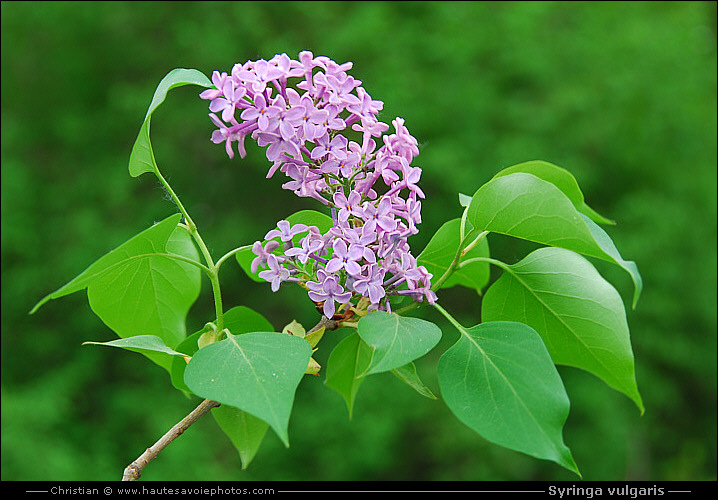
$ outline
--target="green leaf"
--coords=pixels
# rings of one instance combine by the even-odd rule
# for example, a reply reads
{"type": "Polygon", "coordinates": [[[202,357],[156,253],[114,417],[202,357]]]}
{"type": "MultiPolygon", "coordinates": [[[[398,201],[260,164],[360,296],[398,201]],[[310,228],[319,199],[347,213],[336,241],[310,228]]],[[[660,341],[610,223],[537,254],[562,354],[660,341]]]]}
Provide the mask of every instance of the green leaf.
{"type": "Polygon", "coordinates": [[[207,87],[213,87],[212,82],[199,70],[178,68],[171,71],[162,79],[156,90],[137,138],[133,146],[129,163],[129,171],[132,177],[136,177],[147,172],[156,172],[157,168],[150,139],[150,123],[152,114],[165,99],[169,90],[178,87],[191,84],[207,87]]]}
{"type": "MultiPolygon", "coordinates": [[[[174,214],[137,235],[99,259],[74,279],[39,302],[30,313],[34,312],[45,302],[87,288],[89,302],[93,310],[105,324],[123,338],[133,337],[139,335],[157,335],[168,346],[173,348],[185,337],[185,320],[187,312],[199,295],[201,278],[199,268],[189,263],[173,259],[172,254],[197,262],[200,255],[186,230],[178,226],[181,214],[174,214]]],[[[168,369],[169,359],[146,353],[155,362],[168,369]]]]}
{"type": "MultiPolygon", "coordinates": [[[[312,210],[301,210],[285,218],[292,226],[299,223],[317,227],[322,234],[326,233],[333,225],[332,218],[323,213],[312,210]]],[[[237,261],[248,277],[254,281],[262,283],[267,282],[257,275],[264,269],[260,268],[255,274],[251,270],[251,264],[256,256],[252,250],[252,245],[247,245],[240,250],[235,254],[237,261]]],[[[307,233],[301,233],[293,237],[293,244],[298,246],[298,243],[307,233]]],[[[283,255],[281,246],[272,253],[279,255],[283,255]]],[[[270,228],[262,234],[262,238],[267,232],[274,228],[270,228]]],[[[267,240],[260,240],[265,244],[267,240]]],[[[279,241],[279,237],[273,239],[279,241]]]]}
{"type": "MultiPolygon", "coordinates": [[[[199,296],[201,285],[201,274],[198,267],[165,256],[150,256],[142,259],[128,259],[123,264],[115,266],[93,281],[88,287],[88,297],[91,308],[105,324],[123,338],[144,334],[158,335],[169,347],[174,347],[184,339],[186,334],[185,322],[187,313],[199,296]]],[[[198,261],[199,255],[187,231],[176,226],[167,241],[165,251],[198,261]]]]}
{"type": "Polygon", "coordinates": [[[288,424],[296,389],[304,374],[311,356],[311,346],[303,339],[275,332],[252,332],[239,335],[230,335],[224,340],[210,344],[197,351],[186,368],[184,377],[186,385],[196,395],[238,408],[268,423],[284,443],[288,447],[288,424]]]}
{"type": "Polygon", "coordinates": [[[361,338],[355,330],[351,334],[338,343],[332,351],[327,361],[325,384],[344,398],[348,409],[350,420],[352,416],[354,403],[359,388],[364,379],[363,375],[367,370],[371,361],[372,350],[361,338]]]}
{"type": "Polygon", "coordinates": [[[623,260],[608,235],[587,217],[578,212],[566,195],[553,184],[530,174],[518,172],[493,179],[481,187],[475,194],[468,210],[468,219],[475,229],[494,232],[524,239],[547,245],[559,247],[601,259],[619,265],[631,275],[634,283],[634,308],[642,289],[642,281],[635,263],[623,260]]]}
{"type": "Polygon", "coordinates": [[[360,319],[358,323],[358,332],[361,337],[373,350],[371,363],[367,370],[367,374],[379,373],[392,370],[403,366],[412,361],[421,357],[430,351],[441,339],[441,330],[431,322],[416,318],[399,316],[398,314],[381,311],[374,311],[360,319]]]}
{"type": "Polygon", "coordinates": [[[412,362],[391,371],[395,376],[422,395],[430,399],[436,400],[437,398],[432,392],[420,379],[417,372],[415,364],[412,362]]]}
{"type": "MultiPolygon", "coordinates": [[[[224,313],[224,328],[229,329],[232,334],[236,335],[256,331],[273,331],[274,329],[270,322],[259,313],[245,306],[237,306],[230,309],[224,313]]],[[[176,358],[172,360],[171,369],[171,377],[173,385],[182,391],[191,392],[184,381],[184,372],[188,363],[182,358],[176,358]]],[[[200,337],[206,332],[211,330],[206,325],[203,329],[190,335],[175,348],[191,357],[199,350],[198,342],[200,337]]]]}
{"type": "MultiPolygon", "coordinates": [[[[457,218],[447,222],[440,227],[417,258],[418,265],[423,265],[433,276],[432,280],[438,280],[447,270],[453,261],[461,243],[460,236],[460,228],[461,220],[457,218]]],[[[474,262],[453,272],[449,278],[442,284],[441,289],[459,285],[474,289],[480,292],[488,284],[490,276],[488,263],[483,262],[474,262]]],[[[489,257],[489,251],[488,244],[485,237],[460,260],[467,260],[474,257],[489,257]]]]}
{"type": "Polygon", "coordinates": [[[601,248],[612,260],[629,273],[634,285],[634,292],[632,304],[632,308],[635,309],[640,295],[643,288],[643,281],[635,262],[624,260],[621,256],[612,240],[604,230],[585,215],[581,214],[584,222],[590,231],[594,239],[601,248]]]}
{"type": "Polygon", "coordinates": [[[226,405],[222,405],[211,410],[213,416],[224,433],[228,436],[240,455],[243,471],[247,468],[257,452],[266,434],[268,428],[268,424],[262,420],[253,416],[250,414],[239,409],[226,405]]]}
{"type": "Polygon", "coordinates": [[[180,363],[185,363],[184,358],[185,354],[169,348],[160,337],[152,335],[140,335],[106,342],[94,342],[88,341],[83,343],[83,345],[90,344],[117,347],[142,354],[156,364],[164,368],[171,374],[171,369],[173,361],[177,359],[180,363]]]}
{"type": "Polygon", "coordinates": [[[457,326],[462,334],[459,340],[441,356],[437,369],[441,393],[447,405],[459,420],[489,441],[540,459],[551,460],[574,472],[579,473],[570,451],[563,442],[562,429],[568,416],[570,404],[561,379],[539,335],[530,327],[520,323],[506,322],[488,322],[466,329],[457,326]]]}
{"type": "Polygon", "coordinates": [[[101,345],[121,348],[135,352],[140,352],[147,351],[164,353],[173,356],[187,356],[185,354],[174,350],[165,345],[161,338],[153,335],[140,335],[137,336],[105,342],[86,341],[81,345],[101,345]]]}
{"type": "Polygon", "coordinates": [[[224,328],[229,329],[232,334],[236,335],[251,332],[274,332],[274,327],[264,316],[248,307],[244,306],[237,306],[232,308],[224,313],[224,328]]]}
{"type": "Polygon", "coordinates": [[[605,280],[585,258],[573,252],[558,248],[540,248],[515,264],[507,266],[505,272],[488,290],[482,302],[482,320],[487,321],[513,321],[528,324],[540,334],[554,363],[581,368],[599,377],[610,386],[631,398],[643,413],[644,408],[635,379],[634,360],[624,306],[620,296],[613,286],[605,280]]]}
{"type": "Polygon", "coordinates": [[[519,172],[528,173],[553,184],[567,196],[577,210],[590,218],[597,223],[604,224],[615,225],[615,221],[604,217],[599,214],[592,209],[585,203],[584,196],[575,178],[569,171],[550,163],[538,160],[534,160],[515,165],[504,169],[494,176],[494,179],[500,177],[519,172]]]}
{"type": "Polygon", "coordinates": [[[143,231],[96,261],[79,275],[62,287],[54,292],[49,294],[36,304],[30,312],[32,314],[47,301],[65,296],[80,290],[85,289],[88,285],[115,268],[123,266],[136,259],[146,258],[150,254],[164,252],[166,244],[176,227],[181,217],[181,213],[173,215],[143,231]]]}

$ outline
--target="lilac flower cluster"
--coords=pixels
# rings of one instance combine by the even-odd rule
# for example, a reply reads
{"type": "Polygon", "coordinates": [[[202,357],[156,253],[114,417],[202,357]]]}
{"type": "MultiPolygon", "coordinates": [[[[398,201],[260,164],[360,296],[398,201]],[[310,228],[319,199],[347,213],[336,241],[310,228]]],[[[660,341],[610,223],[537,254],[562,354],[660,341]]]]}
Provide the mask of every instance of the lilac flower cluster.
{"type": "Polygon", "coordinates": [[[331,209],[333,227],[323,235],[317,227],[280,221],[275,229],[266,234],[267,243],[255,242],[252,272],[266,267],[258,276],[270,282],[274,292],[284,282],[297,282],[306,289],[311,300],[320,305],[328,319],[358,303],[369,309],[390,310],[389,295],[403,295],[433,303],[437,297],[430,287],[432,275],[411,255],[407,237],[418,232],[424,193],[418,186],[422,169],[410,165],[418,153],[417,141],[408,131],[400,117],[392,121],[394,133],[386,134],[390,127],[377,119],[384,103],[372,99],[358,80],[347,74],[353,63],[339,64],[324,56],[315,57],[310,51],[303,51],[295,61],[285,54],[235,65],[229,73],[215,71],[212,76],[213,88],[200,93],[201,98],[209,100],[210,118],[218,128],[211,136],[214,143],[225,143],[227,154],[233,158],[235,146],[241,157],[245,157],[245,139],[248,135],[266,150],[266,156],[272,164],[267,176],[271,178],[278,169],[291,179],[281,186],[302,197],[312,197],[331,209]],[[288,85],[289,79],[299,79],[293,86],[288,85]]]}

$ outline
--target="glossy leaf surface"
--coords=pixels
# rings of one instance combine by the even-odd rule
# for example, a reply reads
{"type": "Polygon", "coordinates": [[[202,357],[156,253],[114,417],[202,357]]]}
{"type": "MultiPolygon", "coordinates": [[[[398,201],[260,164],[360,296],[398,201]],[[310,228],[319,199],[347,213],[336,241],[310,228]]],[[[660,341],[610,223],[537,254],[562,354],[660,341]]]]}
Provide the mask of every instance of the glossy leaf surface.
{"type": "Polygon", "coordinates": [[[554,362],[583,369],[599,377],[612,387],[626,394],[643,412],[643,404],[636,385],[634,362],[625,310],[621,297],[611,284],[607,282],[585,258],[573,252],[558,248],[541,248],[531,253],[521,261],[507,267],[503,274],[488,290],[482,302],[482,320],[487,321],[514,321],[528,324],[540,334],[554,362]]]}
{"type": "Polygon", "coordinates": [[[297,386],[303,377],[311,355],[311,346],[303,339],[276,332],[252,332],[239,335],[230,335],[224,340],[210,344],[196,352],[185,371],[184,379],[187,386],[193,393],[240,409],[268,423],[284,443],[288,447],[288,424],[297,386]]]}
{"type": "Polygon", "coordinates": [[[439,384],[444,401],[460,421],[491,442],[542,459],[551,460],[574,472],[579,473],[570,451],[563,442],[562,430],[568,415],[570,404],[561,379],[539,335],[527,325],[511,322],[487,322],[467,329],[461,328],[461,338],[441,356],[438,366],[439,384]]]}
{"type": "Polygon", "coordinates": [[[418,318],[406,317],[382,311],[373,311],[358,321],[358,332],[360,336],[373,351],[371,362],[367,370],[367,374],[384,372],[399,368],[421,357],[430,351],[441,339],[441,330],[433,323],[418,318]]]}

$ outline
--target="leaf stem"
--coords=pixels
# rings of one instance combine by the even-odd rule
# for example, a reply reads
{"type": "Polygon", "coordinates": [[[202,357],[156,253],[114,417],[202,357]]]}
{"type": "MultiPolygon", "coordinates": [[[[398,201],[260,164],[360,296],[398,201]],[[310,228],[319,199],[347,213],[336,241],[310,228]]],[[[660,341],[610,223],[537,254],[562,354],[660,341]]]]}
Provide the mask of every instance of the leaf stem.
{"type": "Polygon", "coordinates": [[[463,326],[459,324],[457,320],[437,303],[436,302],[433,306],[458,330],[464,335],[468,335],[467,331],[463,326]]]}
{"type": "Polygon", "coordinates": [[[510,266],[507,264],[501,261],[487,257],[473,257],[475,258],[468,259],[462,262],[458,265],[458,269],[475,262],[485,262],[496,265],[496,266],[500,267],[505,270],[511,271],[510,266]]]}
{"type": "Polygon", "coordinates": [[[464,256],[489,234],[489,231],[482,231],[482,232],[478,234],[476,238],[469,244],[464,248],[461,254],[462,258],[464,256]]]}
{"type": "Polygon", "coordinates": [[[215,267],[218,270],[222,263],[224,263],[228,258],[242,250],[246,249],[247,248],[251,248],[251,245],[244,245],[246,246],[239,247],[232,250],[228,252],[224,255],[216,262],[215,267]]]}
{"type": "Polygon", "coordinates": [[[223,314],[221,292],[219,281],[217,265],[214,262],[209,251],[200,234],[196,225],[170,185],[162,175],[155,163],[154,173],[160,181],[184,217],[188,228],[191,235],[197,244],[206,262],[207,273],[211,282],[214,297],[215,307],[217,318],[217,327],[220,332],[223,328],[223,314]]]}
{"type": "Polygon", "coordinates": [[[154,172],[165,188],[172,199],[179,209],[186,221],[190,233],[198,245],[204,257],[208,267],[211,269],[215,267],[212,257],[206,245],[200,235],[196,225],[183,205],[177,195],[160,172],[157,167],[154,172]]]}
{"type": "Polygon", "coordinates": [[[451,275],[455,271],[462,256],[463,256],[464,242],[474,235],[478,231],[474,229],[468,233],[459,245],[456,253],[454,258],[449,266],[446,270],[438,280],[432,284],[431,288],[432,292],[438,290],[441,286],[451,275]]]}
{"type": "MultiPolygon", "coordinates": [[[[148,256],[160,256],[169,258],[187,263],[193,265],[208,274],[210,274],[209,268],[201,263],[186,257],[180,255],[165,253],[157,253],[153,254],[145,254],[148,256]]],[[[144,255],[136,256],[137,257],[143,257],[144,255]]]]}

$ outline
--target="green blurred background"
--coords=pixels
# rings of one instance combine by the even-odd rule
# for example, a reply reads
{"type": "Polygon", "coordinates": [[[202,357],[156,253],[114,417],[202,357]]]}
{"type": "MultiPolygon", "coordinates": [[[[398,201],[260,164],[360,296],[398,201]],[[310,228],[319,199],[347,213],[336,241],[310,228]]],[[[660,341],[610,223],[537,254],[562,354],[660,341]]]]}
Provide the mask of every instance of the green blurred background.
{"type": "MultiPolygon", "coordinates": [[[[92,313],[82,292],[48,303],[33,316],[27,314],[38,299],[63,285],[98,257],[175,210],[151,175],[132,179],[127,172],[128,155],[157,83],[174,67],[229,71],[233,64],[285,52],[294,59],[302,49],[354,64],[352,72],[375,99],[384,100],[384,122],[400,115],[423,146],[415,164],[423,167],[423,230],[410,241],[417,255],[442,222],[460,215],[457,192],[471,193],[503,167],[540,158],[571,170],[593,208],[619,223],[607,229],[625,258],[638,262],[646,286],[637,310],[628,312],[639,384],[647,410],[642,418],[630,400],[583,371],[560,367],[572,405],[564,436],[586,480],[716,480],[716,6],[715,2],[601,3],[348,2],[236,3],[194,2],[2,2],[2,480],[120,479],[122,469],[198,403],[170,387],[166,373],[136,353],[79,344],[114,339],[114,334],[92,313]]],[[[420,397],[388,373],[367,378],[359,393],[351,422],[342,399],[323,385],[323,377],[305,377],[299,388],[289,429],[291,446],[286,450],[271,430],[249,470],[241,472],[238,454],[210,417],[200,421],[162,453],[142,474],[145,480],[577,480],[558,466],[489,444],[454,418],[443,403],[420,397]]],[[[315,204],[281,189],[281,174],[268,181],[263,151],[251,146],[246,160],[231,160],[209,140],[212,128],[197,86],[174,90],[152,120],[152,138],[158,163],[200,227],[215,256],[259,238],[282,217],[315,204]]],[[[273,295],[268,286],[250,282],[235,265],[225,265],[222,278],[225,304],[252,306],[280,328],[295,318],[309,326],[319,319],[301,290],[287,287],[273,295]]],[[[465,290],[451,289],[440,295],[443,304],[468,326],[479,321],[480,296],[465,290]]],[[[423,314],[443,326],[443,342],[417,364],[421,377],[437,395],[436,361],[459,336],[434,312],[423,314]]],[[[509,263],[517,262],[534,247],[526,243],[491,235],[492,254],[509,263]]],[[[187,321],[190,333],[214,317],[210,289],[206,284],[187,321]]],[[[632,286],[626,274],[615,266],[594,262],[630,305],[632,286]]],[[[323,365],[338,339],[328,335],[315,356],[323,365]]]]}

